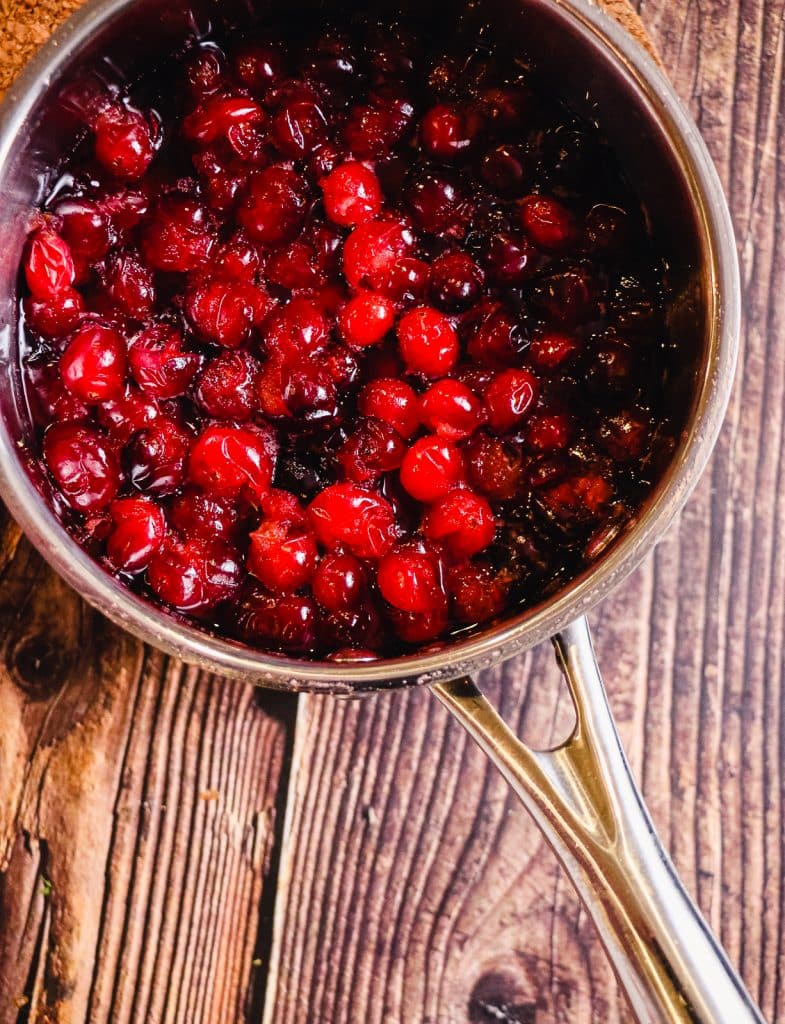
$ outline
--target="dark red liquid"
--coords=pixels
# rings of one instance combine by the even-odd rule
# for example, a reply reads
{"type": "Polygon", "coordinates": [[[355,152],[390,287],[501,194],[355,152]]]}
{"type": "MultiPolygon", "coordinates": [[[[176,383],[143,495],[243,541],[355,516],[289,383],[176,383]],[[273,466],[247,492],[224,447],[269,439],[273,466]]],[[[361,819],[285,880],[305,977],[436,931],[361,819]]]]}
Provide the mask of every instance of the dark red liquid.
{"type": "Polygon", "coordinates": [[[596,127],[575,117],[539,84],[537,61],[510,60],[483,46],[479,27],[462,25],[424,50],[422,31],[361,20],[346,28],[321,27],[310,40],[282,24],[189,50],[174,74],[151,76],[129,99],[100,93],[83,102],[88,139],[63,166],[64,177],[44,210],[35,215],[23,263],[26,391],[58,513],[78,540],[127,585],[203,626],[261,648],[301,656],[355,658],[387,656],[464,634],[543,599],[599,557],[635,516],[674,445],[662,404],[668,357],[663,270],[639,204],[596,127]]]}

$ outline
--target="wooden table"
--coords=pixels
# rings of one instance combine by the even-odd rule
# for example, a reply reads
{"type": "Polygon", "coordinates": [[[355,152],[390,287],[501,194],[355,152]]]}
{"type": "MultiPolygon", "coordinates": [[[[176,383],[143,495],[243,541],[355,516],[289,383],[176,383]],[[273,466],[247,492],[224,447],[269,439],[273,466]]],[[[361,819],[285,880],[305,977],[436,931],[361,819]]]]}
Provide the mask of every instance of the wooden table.
{"type": "MultiPolygon", "coordinates": [[[[7,519],[0,540],[0,795],[0,1022],[240,1024],[494,1024],[612,1023],[628,1019],[592,926],[535,828],[496,774],[427,691],[353,701],[278,696],[198,672],[139,645],[88,608],[50,572],[7,519]]],[[[678,523],[640,570],[593,615],[598,651],[627,750],[652,812],[679,869],[770,1021],[785,1020],[783,745],[785,590],[785,474],[781,457],[785,424],[785,0],[643,0],[639,10],[679,92],[697,119],[728,190],[738,233],[745,310],[740,367],[727,421],[710,468],[678,523]]],[[[521,735],[543,746],[562,734],[570,717],[551,652],[543,647],[487,676],[483,684],[521,735]]],[[[0,14],[0,86],[73,2],[3,0],[0,14]]]]}

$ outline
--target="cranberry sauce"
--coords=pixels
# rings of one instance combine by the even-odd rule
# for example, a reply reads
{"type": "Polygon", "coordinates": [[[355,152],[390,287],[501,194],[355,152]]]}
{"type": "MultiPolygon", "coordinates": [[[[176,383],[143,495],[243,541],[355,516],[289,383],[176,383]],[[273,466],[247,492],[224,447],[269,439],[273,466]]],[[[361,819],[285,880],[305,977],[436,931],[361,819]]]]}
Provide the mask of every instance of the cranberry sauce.
{"type": "Polygon", "coordinates": [[[190,48],[172,73],[152,77],[128,98],[108,89],[83,103],[87,138],[62,167],[63,176],[44,209],[34,214],[22,264],[25,388],[56,510],[69,530],[106,569],[148,599],[206,628],[266,650],[308,657],[362,660],[449,640],[544,599],[596,559],[632,521],[674,446],[662,403],[668,356],[664,272],[639,205],[595,125],[578,119],[538,83],[537,58],[513,60],[485,45],[478,26],[428,27],[359,20],[344,28],[322,25],[304,41],[301,26],[278,25],[190,48]]]}

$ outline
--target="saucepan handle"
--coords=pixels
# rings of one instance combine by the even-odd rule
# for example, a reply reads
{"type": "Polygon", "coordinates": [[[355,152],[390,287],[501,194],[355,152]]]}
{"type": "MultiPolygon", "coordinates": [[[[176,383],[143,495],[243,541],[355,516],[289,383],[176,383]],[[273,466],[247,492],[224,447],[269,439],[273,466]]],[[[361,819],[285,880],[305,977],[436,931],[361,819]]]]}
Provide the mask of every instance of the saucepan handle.
{"type": "Polygon", "coordinates": [[[557,655],[575,703],[577,724],[570,738],[555,750],[535,752],[516,738],[470,679],[434,685],[433,690],[504,774],[549,841],[585,903],[638,1020],[650,1024],[763,1024],[763,1017],[679,880],[660,842],[632,776],[612,718],[585,618],[579,619],[554,638],[557,655]]]}

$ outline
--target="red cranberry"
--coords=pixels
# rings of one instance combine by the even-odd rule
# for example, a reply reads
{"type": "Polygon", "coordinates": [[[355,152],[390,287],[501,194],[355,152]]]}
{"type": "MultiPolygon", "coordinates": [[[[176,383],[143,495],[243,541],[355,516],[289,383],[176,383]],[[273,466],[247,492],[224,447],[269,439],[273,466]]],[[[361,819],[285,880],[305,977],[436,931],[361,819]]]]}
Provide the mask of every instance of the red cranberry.
{"type": "Polygon", "coordinates": [[[363,164],[358,162],[348,162],[336,167],[321,183],[325,210],[329,218],[343,227],[353,227],[374,219],[381,210],[383,198],[379,182],[374,172],[363,164]]]}
{"type": "Polygon", "coordinates": [[[310,288],[315,287],[324,282],[324,274],[317,252],[309,242],[299,239],[286,246],[271,253],[265,265],[265,273],[268,282],[290,290],[310,288]]]}
{"type": "Polygon", "coordinates": [[[319,542],[330,550],[342,545],[359,558],[379,559],[392,545],[395,538],[395,518],[391,507],[386,501],[377,495],[349,482],[332,485],[324,489],[309,506],[308,512],[319,542]]]}
{"type": "Polygon", "coordinates": [[[480,297],[484,281],[484,274],[471,258],[462,252],[457,251],[444,254],[435,260],[431,268],[430,293],[435,304],[441,309],[447,312],[460,312],[474,304],[480,297]]]}
{"type": "Polygon", "coordinates": [[[276,246],[292,241],[299,233],[305,217],[307,203],[305,182],[294,170],[281,166],[273,166],[262,171],[251,179],[241,200],[237,215],[240,223],[254,240],[265,246],[276,246]]]}
{"type": "Polygon", "coordinates": [[[254,410],[257,383],[260,370],[259,363],[247,352],[226,352],[209,362],[197,380],[194,396],[200,408],[213,418],[240,421],[248,419],[254,410]]]}
{"type": "Polygon", "coordinates": [[[44,459],[61,492],[70,506],[81,513],[94,513],[107,508],[116,495],[120,485],[120,470],[115,452],[100,433],[85,425],[70,422],[53,424],[44,434],[43,449],[44,459]]]}
{"type": "Polygon", "coordinates": [[[84,303],[80,294],[74,288],[66,287],[55,296],[48,299],[37,299],[31,295],[24,299],[24,311],[26,324],[35,332],[48,339],[60,338],[71,332],[78,324],[84,311],[84,303]]]}
{"type": "Polygon", "coordinates": [[[97,202],[85,199],[67,199],[57,204],[56,212],[61,221],[61,235],[73,253],[89,264],[99,261],[106,255],[115,239],[109,218],[97,202]]]}
{"type": "Polygon", "coordinates": [[[90,405],[119,397],[123,393],[126,368],[126,347],[124,338],[111,328],[95,323],[87,323],[76,331],[60,360],[60,370],[64,384],[76,397],[90,405]]]}
{"type": "Polygon", "coordinates": [[[294,160],[305,158],[326,138],[327,128],[327,121],[319,104],[311,99],[291,100],[280,107],[273,120],[273,138],[276,146],[284,156],[294,160]]]}
{"type": "Polygon", "coordinates": [[[471,440],[466,451],[466,458],[469,481],[473,487],[493,501],[502,502],[520,498],[525,490],[526,482],[526,465],[518,446],[486,435],[481,435],[471,440]]]}
{"type": "Polygon", "coordinates": [[[401,437],[408,439],[416,432],[420,424],[418,401],[416,394],[410,386],[401,380],[390,378],[376,378],[365,385],[359,397],[358,404],[360,413],[364,416],[373,417],[388,424],[396,430],[401,437]]]}
{"type": "Polygon", "coordinates": [[[480,106],[486,118],[490,120],[496,128],[504,130],[520,130],[522,124],[524,124],[532,104],[532,96],[527,88],[518,86],[484,88],[480,94],[480,106]]]}
{"type": "Polygon", "coordinates": [[[42,362],[33,362],[27,361],[26,372],[28,388],[28,398],[31,414],[37,426],[47,426],[54,420],[61,422],[72,420],[87,420],[91,414],[89,408],[65,388],[61,379],[57,362],[48,361],[42,362]]]}
{"type": "Polygon", "coordinates": [[[193,154],[192,161],[198,174],[203,196],[206,202],[213,211],[226,212],[232,208],[246,180],[247,168],[243,167],[226,151],[208,147],[193,154]]]}
{"type": "Polygon", "coordinates": [[[222,85],[224,74],[224,56],[217,47],[208,44],[199,48],[190,58],[186,65],[185,73],[192,92],[197,98],[205,96],[217,90],[222,85]]]}
{"type": "Polygon", "coordinates": [[[588,269],[578,264],[562,270],[552,271],[538,280],[532,291],[532,301],[535,308],[554,323],[568,325],[591,318],[596,309],[597,300],[595,283],[588,269]]]}
{"type": "Polygon", "coordinates": [[[285,359],[300,360],[305,356],[317,355],[327,346],[330,334],[328,321],[319,308],[309,299],[303,296],[297,296],[275,311],[268,320],[265,329],[265,340],[267,348],[270,352],[285,359]]]}
{"type": "Polygon", "coordinates": [[[122,498],[111,503],[110,511],[114,527],[108,537],[106,549],[109,560],[116,569],[127,572],[136,573],[146,568],[151,558],[160,547],[166,534],[166,522],[163,511],[153,502],[144,498],[122,498]]]}
{"type": "Polygon", "coordinates": [[[445,630],[448,624],[447,603],[446,598],[442,605],[434,611],[422,613],[403,612],[395,608],[390,609],[390,617],[392,621],[397,635],[405,643],[412,645],[420,645],[437,639],[445,630]]]}
{"type": "Polygon", "coordinates": [[[404,457],[400,472],[400,481],[407,492],[418,501],[430,503],[445,495],[451,488],[464,479],[465,469],[461,451],[449,442],[435,437],[425,437],[415,442],[404,457]]]}
{"type": "Polygon", "coordinates": [[[107,263],[105,283],[105,294],[112,307],[124,315],[142,321],[150,312],[155,300],[155,290],[152,272],[132,253],[120,253],[112,256],[107,263]]]}
{"type": "Polygon", "coordinates": [[[129,391],[118,399],[106,402],[100,405],[97,410],[98,421],[114,439],[123,444],[127,443],[133,434],[145,428],[161,415],[160,408],[155,400],[137,391],[129,391]]]}
{"type": "Polygon", "coordinates": [[[95,123],[95,154],[98,161],[115,176],[127,180],[135,180],[142,177],[155,155],[157,141],[150,122],[138,111],[132,110],[117,104],[112,104],[104,109],[95,123]]]}
{"type": "Polygon", "coordinates": [[[372,103],[356,105],[351,108],[343,130],[343,139],[350,152],[358,159],[376,159],[385,157],[402,137],[413,115],[413,108],[404,97],[391,95],[383,96],[379,94],[371,97],[372,103]]]}
{"type": "Polygon", "coordinates": [[[184,350],[182,335],[177,329],[165,324],[155,324],[137,336],[127,354],[131,375],[142,390],[155,398],[170,399],[184,394],[200,366],[201,358],[196,354],[184,350]]]}
{"type": "Polygon", "coordinates": [[[531,277],[535,269],[535,252],[529,240],[522,234],[505,233],[501,232],[491,236],[486,246],[484,256],[485,265],[489,278],[495,283],[503,287],[514,287],[523,283],[531,277]]]}
{"type": "Polygon", "coordinates": [[[244,238],[242,234],[237,235],[223,244],[215,251],[211,266],[213,276],[229,281],[235,281],[251,284],[256,283],[262,262],[258,249],[244,238]]]}
{"type": "Polygon", "coordinates": [[[320,362],[330,379],[335,385],[337,389],[350,390],[356,383],[360,375],[360,367],[358,359],[354,352],[345,346],[336,344],[327,349],[321,356],[320,362]]]}
{"type": "Polygon", "coordinates": [[[273,472],[273,460],[263,439],[248,428],[216,426],[209,426],[198,437],[191,451],[188,466],[188,477],[191,482],[216,495],[230,495],[239,493],[246,486],[257,498],[269,491],[273,472]]]}
{"type": "Polygon", "coordinates": [[[235,551],[223,542],[215,539],[189,538],[183,540],[170,535],[153,556],[148,567],[147,578],[152,590],[160,599],[181,610],[196,614],[209,610],[229,599],[236,593],[242,576],[242,570],[235,551]]]}
{"type": "Polygon", "coordinates": [[[189,115],[183,120],[182,129],[186,139],[206,146],[227,135],[232,128],[238,125],[257,124],[266,120],[266,113],[257,103],[244,97],[230,97],[217,95],[208,97],[189,115]]]}
{"type": "Polygon", "coordinates": [[[486,154],[481,167],[480,173],[486,184],[494,191],[504,196],[516,196],[523,192],[526,186],[528,178],[528,159],[521,147],[503,144],[486,154]]]}
{"type": "Polygon", "coordinates": [[[487,547],[493,541],[496,525],[492,510],[485,499],[471,491],[463,489],[456,489],[449,492],[427,511],[423,524],[423,533],[430,539],[444,542],[451,555],[458,560],[468,558],[487,547]]]}
{"type": "Polygon", "coordinates": [[[433,384],[420,400],[420,413],[422,422],[425,427],[445,440],[453,442],[462,440],[471,435],[481,422],[483,413],[482,407],[477,397],[468,387],[456,380],[445,379],[433,384]]]}
{"type": "Polygon", "coordinates": [[[527,348],[529,339],[523,326],[514,319],[511,314],[501,308],[493,307],[479,322],[471,333],[467,349],[468,355],[475,363],[488,367],[501,368],[520,364],[522,354],[527,348]]]}
{"type": "Polygon", "coordinates": [[[346,303],[339,315],[338,324],[341,335],[346,343],[358,348],[379,344],[392,328],[395,318],[395,308],[391,300],[383,295],[372,292],[362,292],[346,303]]]}
{"type": "Polygon", "coordinates": [[[574,475],[549,487],[539,489],[537,493],[537,501],[548,517],[563,529],[570,531],[594,523],[612,496],[612,487],[601,475],[592,472],[581,475],[574,475]]]}
{"type": "Polygon", "coordinates": [[[380,591],[385,600],[394,607],[405,612],[425,614],[439,610],[444,605],[444,593],[440,585],[438,565],[433,557],[408,547],[398,547],[384,555],[379,564],[377,572],[377,583],[380,591]]]}
{"type": "Polygon", "coordinates": [[[27,284],[33,296],[41,300],[52,300],[73,283],[75,272],[74,263],[69,245],[55,232],[47,228],[40,228],[31,235],[28,241],[24,266],[27,284]]]}
{"type": "Polygon", "coordinates": [[[359,483],[373,481],[383,474],[397,469],[401,464],[406,449],[402,438],[392,426],[381,420],[373,419],[365,419],[360,421],[339,450],[337,458],[346,479],[359,483]]]}
{"type": "Polygon", "coordinates": [[[133,435],[125,448],[123,459],[127,474],[134,487],[152,497],[164,497],[175,493],[184,482],[186,461],[191,444],[191,437],[173,421],[164,417],[157,417],[149,426],[133,435]]]}
{"type": "Polygon", "coordinates": [[[542,411],[532,413],[526,425],[525,434],[526,443],[531,448],[542,452],[558,451],[566,448],[570,440],[572,432],[572,424],[569,416],[563,413],[542,411]]]}
{"type": "Polygon", "coordinates": [[[206,209],[195,200],[182,196],[169,196],[162,201],[147,222],[142,244],[144,257],[153,269],[168,272],[185,272],[201,266],[210,256],[214,246],[214,235],[212,221],[206,209]]]}
{"type": "Polygon", "coordinates": [[[448,587],[451,603],[451,609],[457,621],[465,624],[484,623],[503,614],[508,597],[509,587],[502,575],[493,573],[487,565],[470,563],[450,570],[448,577],[448,587]]]}
{"type": "Polygon", "coordinates": [[[572,336],[563,332],[555,331],[542,331],[537,337],[532,340],[529,353],[532,363],[539,368],[546,370],[553,370],[571,361],[579,350],[578,341],[572,336]]]}
{"type": "Polygon", "coordinates": [[[427,377],[436,378],[443,376],[455,365],[459,351],[458,337],[452,325],[446,316],[435,309],[424,307],[407,312],[399,322],[397,329],[400,351],[408,372],[421,374],[427,377]]]}
{"type": "Polygon", "coordinates": [[[278,593],[292,592],[306,585],[313,575],[318,558],[316,543],[312,533],[302,527],[290,528],[284,523],[274,520],[265,520],[250,536],[250,546],[246,564],[248,571],[258,578],[269,590],[278,593]]]}
{"type": "Polygon", "coordinates": [[[272,306],[270,298],[262,288],[242,281],[228,281],[207,278],[189,288],[185,298],[185,313],[194,330],[202,340],[233,350],[243,344],[253,327],[261,322],[272,306]]]}
{"type": "Polygon", "coordinates": [[[432,233],[461,233],[458,226],[461,216],[462,196],[453,181],[443,175],[432,172],[426,172],[420,174],[408,189],[406,195],[407,207],[411,215],[415,227],[422,231],[432,233]]]}
{"type": "Polygon", "coordinates": [[[150,199],[148,193],[128,188],[122,188],[103,198],[100,203],[102,211],[108,216],[113,231],[121,236],[134,229],[147,214],[150,207],[150,199]]]}
{"type": "Polygon", "coordinates": [[[563,249],[575,241],[576,235],[575,221],[569,210],[553,198],[530,194],[521,204],[520,212],[522,225],[530,239],[541,249],[552,250],[563,249]]]}
{"type": "Polygon", "coordinates": [[[413,243],[412,235],[397,221],[376,220],[361,225],[354,229],[346,241],[343,253],[343,272],[350,286],[355,289],[366,288],[376,289],[383,281],[385,275],[395,263],[409,252],[413,243]]]}
{"type": "Polygon", "coordinates": [[[169,520],[172,526],[185,537],[196,537],[206,539],[218,538],[231,542],[238,538],[239,516],[236,504],[233,500],[208,494],[195,488],[187,487],[174,498],[169,510],[169,520]]]}
{"type": "Polygon", "coordinates": [[[246,591],[232,611],[239,636],[248,643],[256,645],[272,646],[294,654],[303,654],[313,649],[317,641],[319,625],[318,608],[310,598],[293,594],[282,597],[276,596],[255,589],[246,591]]]}
{"type": "Polygon", "coordinates": [[[312,589],[314,596],[321,606],[331,612],[341,613],[354,610],[359,606],[366,589],[366,578],[361,564],[354,556],[347,554],[327,554],[321,559],[312,581],[312,589]]]}
{"type": "Polygon", "coordinates": [[[402,307],[425,301],[430,283],[430,266],[422,260],[410,257],[404,257],[391,264],[380,276],[378,285],[379,290],[402,307]]]}
{"type": "Polygon", "coordinates": [[[603,447],[613,459],[619,462],[628,462],[640,458],[650,440],[652,428],[651,418],[643,409],[632,408],[604,417],[598,428],[598,436],[603,447]]]}
{"type": "Polygon", "coordinates": [[[490,427],[501,434],[512,430],[521,423],[538,395],[539,387],[537,380],[530,371],[522,368],[504,370],[498,374],[485,392],[485,403],[490,427]]]}
{"type": "Polygon", "coordinates": [[[420,130],[420,140],[423,150],[430,155],[442,159],[451,160],[466,153],[472,146],[481,128],[481,121],[476,112],[448,104],[438,104],[429,110],[423,117],[420,130]]]}
{"type": "Polygon", "coordinates": [[[234,62],[235,73],[241,82],[253,91],[262,94],[285,76],[285,66],[284,59],[280,51],[272,45],[246,44],[236,55],[234,62]]]}

